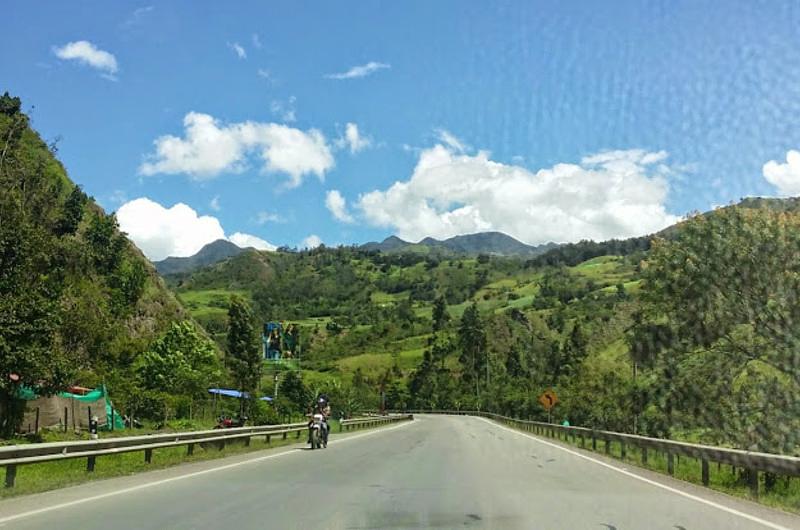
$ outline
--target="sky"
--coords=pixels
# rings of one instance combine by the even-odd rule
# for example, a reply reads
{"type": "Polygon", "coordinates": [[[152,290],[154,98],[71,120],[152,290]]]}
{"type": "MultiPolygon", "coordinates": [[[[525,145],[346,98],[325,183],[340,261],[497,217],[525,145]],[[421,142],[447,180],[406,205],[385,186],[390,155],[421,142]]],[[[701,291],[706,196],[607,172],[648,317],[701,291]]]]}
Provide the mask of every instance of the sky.
{"type": "Polygon", "coordinates": [[[21,97],[43,139],[57,142],[58,154],[72,179],[118,219],[121,227],[152,260],[190,255],[219,237],[258,248],[356,244],[396,235],[411,241],[498,229],[528,244],[637,236],[656,231],[695,211],[703,211],[751,196],[792,196],[800,193],[800,4],[792,1],[709,1],[511,1],[237,2],[11,1],[4,9],[4,29],[0,34],[0,90],[21,97]]]}

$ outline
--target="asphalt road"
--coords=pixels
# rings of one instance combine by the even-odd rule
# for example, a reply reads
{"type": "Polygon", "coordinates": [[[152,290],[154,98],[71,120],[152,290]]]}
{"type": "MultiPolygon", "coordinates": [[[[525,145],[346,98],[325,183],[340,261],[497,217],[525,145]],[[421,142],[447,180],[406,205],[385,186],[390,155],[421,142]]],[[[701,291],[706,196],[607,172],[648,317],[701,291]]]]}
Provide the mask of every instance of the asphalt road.
{"type": "Polygon", "coordinates": [[[799,518],[634,468],[595,455],[534,438],[479,418],[419,416],[414,422],[348,436],[334,436],[327,450],[280,449],[185,466],[0,502],[0,527],[19,529],[271,529],[505,528],[544,529],[637,529],[708,530],[800,528],[799,518]]]}

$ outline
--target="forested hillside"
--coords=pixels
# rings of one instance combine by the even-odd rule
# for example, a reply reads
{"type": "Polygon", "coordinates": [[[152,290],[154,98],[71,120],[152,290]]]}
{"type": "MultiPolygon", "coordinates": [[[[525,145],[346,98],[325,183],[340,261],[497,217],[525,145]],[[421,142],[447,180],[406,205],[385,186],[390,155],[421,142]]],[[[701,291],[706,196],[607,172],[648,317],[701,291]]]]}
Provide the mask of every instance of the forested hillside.
{"type": "Polygon", "coordinates": [[[21,111],[21,101],[6,94],[0,98],[0,376],[0,434],[11,435],[25,405],[16,397],[23,387],[44,395],[61,391],[74,384],[88,386],[107,385],[119,408],[127,412],[139,406],[144,409],[141,389],[154,387],[154,348],[172,326],[178,326],[177,335],[194,338],[196,344],[206,344],[213,355],[203,363],[216,364],[216,348],[181,306],[143,255],[118,229],[114,215],[109,215],[68,178],[64,168],[55,157],[57,146],[46,144],[30,126],[28,117],[21,111]]]}
{"type": "Polygon", "coordinates": [[[671,230],[668,237],[570,245],[551,251],[551,260],[487,257],[449,259],[415,253],[383,253],[347,247],[296,252],[248,252],[193,274],[168,278],[189,310],[224,343],[227,299],[232,293],[250,299],[258,322],[277,320],[302,326],[302,372],[284,375],[298,403],[279,406],[297,407],[314,392],[329,391],[341,409],[377,408],[382,391],[388,408],[481,408],[518,416],[543,419],[548,416],[536,399],[548,387],[560,396],[553,418],[579,425],[788,453],[798,451],[800,389],[797,348],[797,277],[800,216],[770,203],[749,203],[690,218],[671,230]],[[577,260],[604,251],[621,253],[577,260]]]}

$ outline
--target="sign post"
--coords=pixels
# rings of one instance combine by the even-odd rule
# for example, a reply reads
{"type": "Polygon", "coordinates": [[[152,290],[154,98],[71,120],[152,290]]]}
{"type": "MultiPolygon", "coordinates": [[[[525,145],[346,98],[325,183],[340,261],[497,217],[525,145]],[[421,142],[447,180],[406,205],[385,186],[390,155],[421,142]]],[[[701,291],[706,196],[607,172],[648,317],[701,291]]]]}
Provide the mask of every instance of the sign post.
{"type": "Polygon", "coordinates": [[[558,403],[558,398],[555,392],[551,389],[547,389],[539,396],[538,400],[543,407],[548,413],[548,423],[552,423],[552,416],[551,412],[553,407],[558,403]]]}

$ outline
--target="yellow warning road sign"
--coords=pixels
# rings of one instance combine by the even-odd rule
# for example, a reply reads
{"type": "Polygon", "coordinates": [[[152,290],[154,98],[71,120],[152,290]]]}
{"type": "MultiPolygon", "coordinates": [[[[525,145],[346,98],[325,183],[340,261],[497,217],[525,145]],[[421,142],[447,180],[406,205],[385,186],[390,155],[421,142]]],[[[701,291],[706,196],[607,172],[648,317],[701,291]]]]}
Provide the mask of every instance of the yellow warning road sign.
{"type": "Polygon", "coordinates": [[[558,398],[556,394],[552,389],[548,389],[539,396],[538,400],[547,411],[551,410],[558,402],[558,398]]]}

